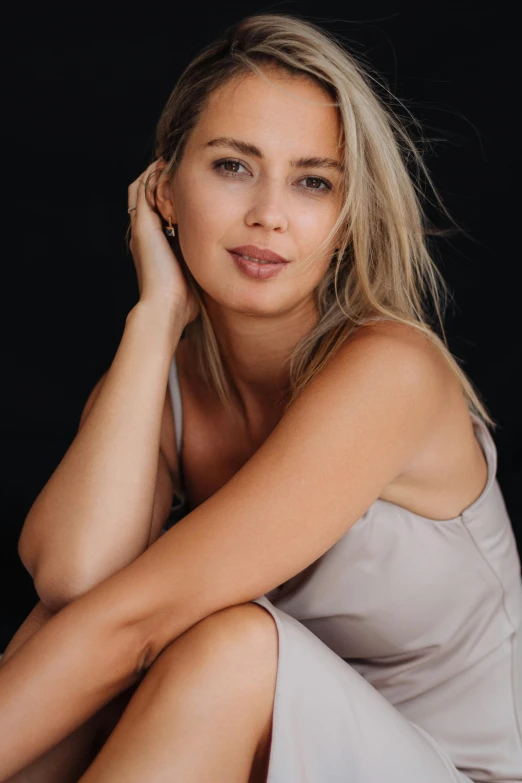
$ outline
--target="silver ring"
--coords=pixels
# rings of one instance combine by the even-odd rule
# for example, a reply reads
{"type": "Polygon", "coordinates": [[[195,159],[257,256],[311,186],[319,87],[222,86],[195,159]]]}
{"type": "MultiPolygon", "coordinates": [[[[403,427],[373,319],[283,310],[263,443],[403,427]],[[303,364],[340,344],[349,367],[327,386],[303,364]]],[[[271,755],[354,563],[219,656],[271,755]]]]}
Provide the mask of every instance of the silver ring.
{"type": "Polygon", "coordinates": [[[131,211],[136,209],[136,206],[132,206],[130,207],[129,207],[127,211],[128,211],[129,214],[131,211]]]}

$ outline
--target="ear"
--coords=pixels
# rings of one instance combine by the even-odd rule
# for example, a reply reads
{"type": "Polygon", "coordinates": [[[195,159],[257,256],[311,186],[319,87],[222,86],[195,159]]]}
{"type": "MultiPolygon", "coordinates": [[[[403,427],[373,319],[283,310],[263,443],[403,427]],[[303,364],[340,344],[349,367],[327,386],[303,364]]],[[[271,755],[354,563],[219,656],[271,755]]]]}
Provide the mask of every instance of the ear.
{"type": "MultiPolygon", "coordinates": [[[[156,188],[156,203],[159,211],[165,220],[168,221],[169,217],[171,218],[173,223],[177,223],[176,209],[172,192],[172,183],[170,179],[161,181],[156,188]]],[[[160,167],[164,169],[164,164],[160,167]]]]}

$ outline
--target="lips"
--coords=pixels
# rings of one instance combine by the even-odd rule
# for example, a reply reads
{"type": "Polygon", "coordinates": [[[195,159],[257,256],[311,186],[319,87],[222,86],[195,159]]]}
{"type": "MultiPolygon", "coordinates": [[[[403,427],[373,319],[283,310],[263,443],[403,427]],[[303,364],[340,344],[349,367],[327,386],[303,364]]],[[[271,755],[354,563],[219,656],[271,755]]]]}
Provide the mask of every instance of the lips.
{"type": "Polygon", "coordinates": [[[289,263],[288,259],[286,259],[272,251],[252,245],[246,245],[229,249],[229,252],[235,253],[238,255],[245,255],[252,259],[266,262],[279,264],[284,263],[289,263]]]}

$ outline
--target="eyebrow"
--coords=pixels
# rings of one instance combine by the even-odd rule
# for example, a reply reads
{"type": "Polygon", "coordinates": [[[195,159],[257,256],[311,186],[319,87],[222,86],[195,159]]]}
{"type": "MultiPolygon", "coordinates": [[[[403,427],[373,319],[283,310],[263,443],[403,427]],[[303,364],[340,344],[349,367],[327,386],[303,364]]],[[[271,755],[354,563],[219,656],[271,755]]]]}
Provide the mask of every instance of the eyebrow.
{"type": "MultiPolygon", "coordinates": [[[[225,146],[234,149],[241,154],[250,155],[260,159],[264,159],[264,155],[258,147],[250,143],[230,137],[218,137],[206,143],[205,147],[225,146]]],[[[291,166],[297,168],[327,168],[334,169],[342,173],[343,169],[342,163],[333,158],[325,157],[309,156],[311,157],[302,157],[290,161],[291,166]]]]}

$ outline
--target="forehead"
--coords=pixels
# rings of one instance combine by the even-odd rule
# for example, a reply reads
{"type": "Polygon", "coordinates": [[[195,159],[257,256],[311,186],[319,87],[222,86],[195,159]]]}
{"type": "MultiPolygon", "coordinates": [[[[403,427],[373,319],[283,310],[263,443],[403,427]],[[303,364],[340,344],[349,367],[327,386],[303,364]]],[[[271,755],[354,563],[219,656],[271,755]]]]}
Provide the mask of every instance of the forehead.
{"type": "Polygon", "coordinates": [[[267,79],[251,73],[238,75],[213,92],[202,112],[193,134],[193,142],[197,145],[204,145],[209,139],[221,136],[231,136],[258,145],[266,155],[275,154],[294,157],[298,154],[311,155],[339,156],[339,121],[336,107],[324,104],[333,102],[331,96],[316,83],[305,78],[288,76],[279,71],[265,70],[267,79]]]}

